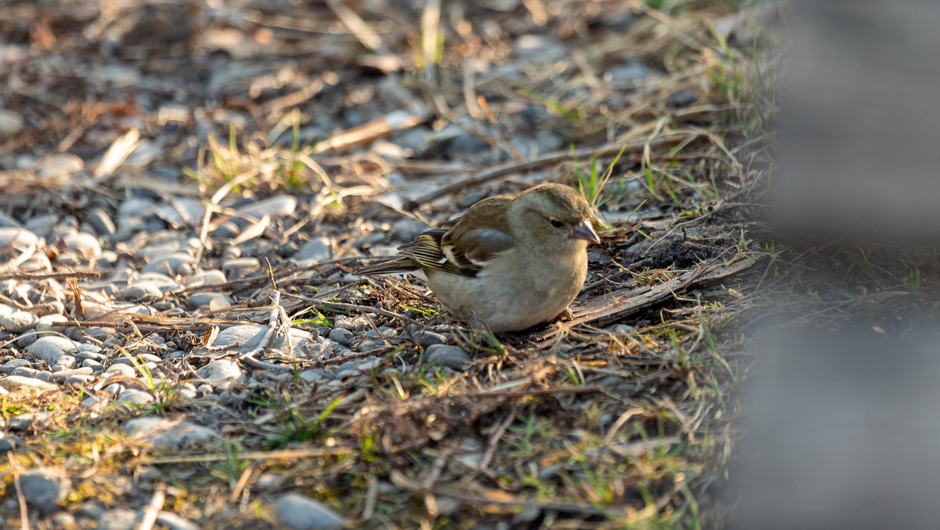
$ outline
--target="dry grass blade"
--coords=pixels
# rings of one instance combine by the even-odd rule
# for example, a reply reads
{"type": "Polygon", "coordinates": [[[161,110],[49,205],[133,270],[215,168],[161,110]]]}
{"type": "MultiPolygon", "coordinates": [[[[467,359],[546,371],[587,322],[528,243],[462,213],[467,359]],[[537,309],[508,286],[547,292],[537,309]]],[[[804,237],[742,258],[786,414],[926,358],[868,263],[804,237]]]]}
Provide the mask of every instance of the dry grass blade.
{"type": "Polygon", "coordinates": [[[90,183],[98,184],[108,177],[122,164],[135,148],[140,137],[140,130],[133,128],[116,140],[107,151],[104,157],[93,173],[94,178],[90,183]]]}
{"type": "Polygon", "coordinates": [[[156,522],[158,516],[164,505],[166,490],[166,484],[161,482],[155,490],[150,503],[145,510],[140,524],[136,530],[151,530],[156,522]]]}
{"type": "Polygon", "coordinates": [[[16,463],[12,452],[7,453],[9,463],[10,463],[13,480],[18,501],[20,516],[20,524],[22,530],[29,530],[30,527],[28,509],[26,500],[22,490],[16,463]]]}

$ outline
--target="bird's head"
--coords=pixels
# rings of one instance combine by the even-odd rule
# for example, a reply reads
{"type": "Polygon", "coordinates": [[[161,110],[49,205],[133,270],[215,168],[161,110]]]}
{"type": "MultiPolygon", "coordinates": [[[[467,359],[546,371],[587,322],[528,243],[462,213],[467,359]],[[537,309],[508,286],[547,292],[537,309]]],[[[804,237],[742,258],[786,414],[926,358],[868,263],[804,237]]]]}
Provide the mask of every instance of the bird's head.
{"type": "Polygon", "coordinates": [[[592,227],[592,222],[595,218],[591,208],[583,196],[569,186],[551,183],[537,186],[525,191],[513,200],[507,213],[507,218],[518,238],[530,244],[550,251],[564,253],[585,251],[587,243],[599,243],[600,239],[592,227]]]}

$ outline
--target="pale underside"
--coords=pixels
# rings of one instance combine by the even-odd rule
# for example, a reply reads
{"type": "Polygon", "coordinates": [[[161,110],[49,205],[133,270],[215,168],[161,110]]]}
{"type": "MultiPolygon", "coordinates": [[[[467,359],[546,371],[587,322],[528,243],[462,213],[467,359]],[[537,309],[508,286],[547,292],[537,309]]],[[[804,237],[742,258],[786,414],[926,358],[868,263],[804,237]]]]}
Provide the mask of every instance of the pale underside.
{"type": "Polygon", "coordinates": [[[427,277],[430,287],[444,306],[454,313],[482,323],[494,332],[522,330],[552,319],[562,313],[577,296],[586,276],[587,268],[587,256],[581,247],[580,252],[571,259],[551,260],[525,259],[529,256],[515,254],[510,259],[508,253],[502,253],[492,257],[483,269],[474,277],[432,270],[427,271],[427,277]],[[518,274],[499,274],[492,271],[509,270],[521,262],[525,265],[518,274]],[[515,264],[507,263],[512,258],[515,264]]]}

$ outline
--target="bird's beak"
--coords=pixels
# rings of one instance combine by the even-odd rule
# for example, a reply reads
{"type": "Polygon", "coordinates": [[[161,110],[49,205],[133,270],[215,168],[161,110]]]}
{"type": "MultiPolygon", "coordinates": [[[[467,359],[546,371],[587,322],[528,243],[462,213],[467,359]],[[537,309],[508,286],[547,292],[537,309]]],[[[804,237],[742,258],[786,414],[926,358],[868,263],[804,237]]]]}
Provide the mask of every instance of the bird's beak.
{"type": "Polygon", "coordinates": [[[589,220],[584,220],[572,230],[570,237],[572,239],[578,239],[587,241],[592,243],[599,244],[601,240],[594,230],[589,220]]]}

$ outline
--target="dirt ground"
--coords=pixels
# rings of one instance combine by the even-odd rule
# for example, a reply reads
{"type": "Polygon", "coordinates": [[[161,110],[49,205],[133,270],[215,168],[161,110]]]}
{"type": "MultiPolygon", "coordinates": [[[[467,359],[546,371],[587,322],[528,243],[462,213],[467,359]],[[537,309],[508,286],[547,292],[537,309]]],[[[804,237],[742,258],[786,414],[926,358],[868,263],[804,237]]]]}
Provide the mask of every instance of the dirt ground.
{"type": "Polygon", "coordinates": [[[740,343],[758,302],[754,289],[774,263],[757,221],[768,162],[777,7],[770,2],[686,1],[489,0],[485,2],[216,0],[8,1],[0,3],[0,401],[2,407],[0,519],[4,528],[205,529],[292,528],[717,528],[731,509],[720,494],[734,450],[739,405],[734,391],[751,364],[740,343]],[[519,333],[480,334],[442,309],[421,280],[405,277],[360,277],[351,272],[490,195],[523,190],[540,182],[562,182],[581,190],[598,210],[602,243],[589,250],[589,276],[569,318],[519,333]]]}

